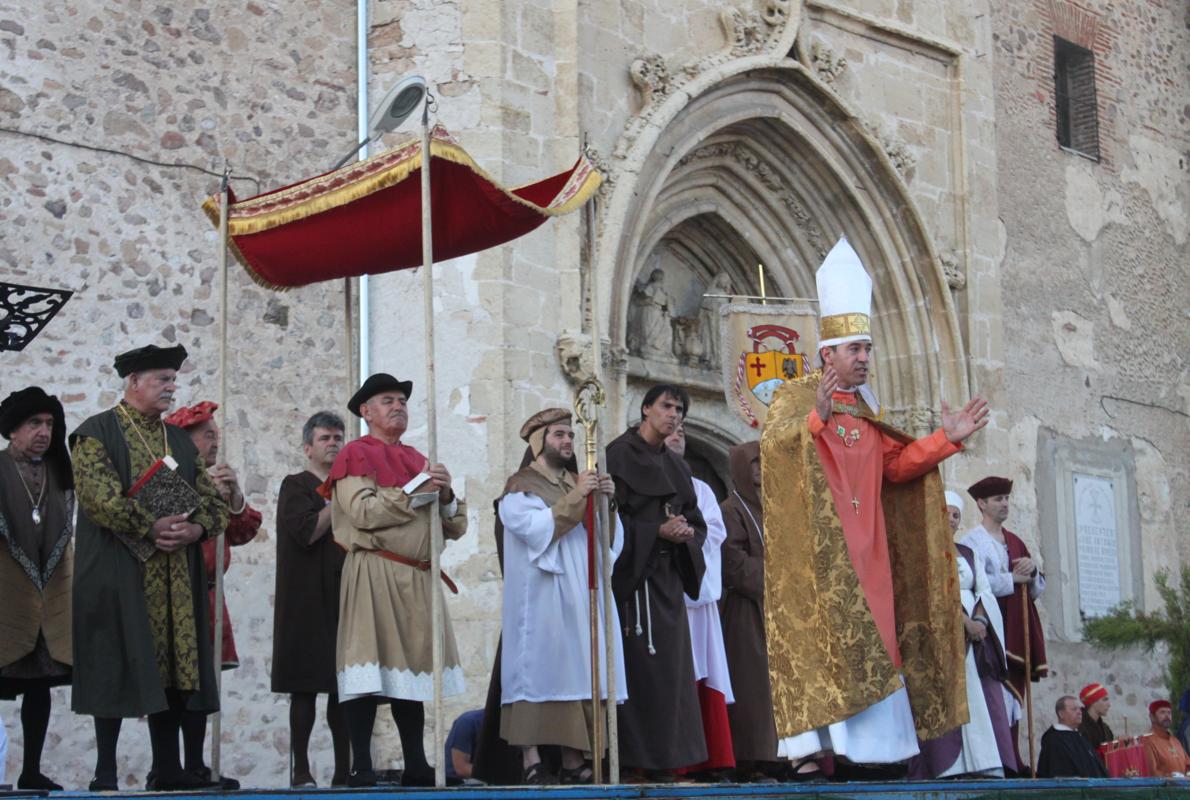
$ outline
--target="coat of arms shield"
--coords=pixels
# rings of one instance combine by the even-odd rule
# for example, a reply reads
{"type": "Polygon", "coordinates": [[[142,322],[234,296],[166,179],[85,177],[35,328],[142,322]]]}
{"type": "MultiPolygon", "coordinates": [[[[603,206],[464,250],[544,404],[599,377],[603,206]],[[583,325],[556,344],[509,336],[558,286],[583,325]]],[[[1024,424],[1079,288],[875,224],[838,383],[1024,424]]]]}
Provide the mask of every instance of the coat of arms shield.
{"type": "Polygon", "coordinates": [[[802,377],[811,370],[817,341],[817,314],[809,301],[783,302],[779,304],[749,304],[727,303],[720,307],[721,319],[724,388],[728,402],[751,427],[760,427],[763,423],[775,392],[785,381],[802,377]]]}

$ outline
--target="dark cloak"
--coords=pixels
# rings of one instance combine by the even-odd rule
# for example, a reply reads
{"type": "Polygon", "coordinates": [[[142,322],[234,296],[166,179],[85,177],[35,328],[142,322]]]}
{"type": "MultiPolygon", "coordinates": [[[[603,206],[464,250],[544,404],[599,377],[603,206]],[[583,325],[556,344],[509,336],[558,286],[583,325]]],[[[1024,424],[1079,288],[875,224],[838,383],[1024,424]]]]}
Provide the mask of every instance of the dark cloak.
{"type": "Polygon", "coordinates": [[[1042,778],[1077,777],[1090,778],[1104,778],[1108,777],[1104,764],[1083,736],[1076,731],[1064,731],[1051,727],[1042,735],[1040,753],[1037,766],[1037,777],[1042,778]]]}
{"type": "Polygon", "coordinates": [[[341,574],[346,554],[335,542],[331,531],[311,542],[319,514],[327,502],[317,491],[322,481],[308,470],[285,477],[280,487],[277,509],[277,558],[271,689],[280,693],[337,693],[335,658],[340,596],[341,574]]]}
{"type": "Polygon", "coordinates": [[[619,736],[621,763],[626,767],[653,770],[669,770],[702,763],[707,757],[694,671],[688,619],[683,594],[697,599],[705,566],[701,549],[706,536],[706,525],[699,510],[690,470],[684,460],[664,447],[650,447],[634,426],[611,443],[607,450],[608,471],[615,481],[615,497],[625,532],[625,543],[612,575],[613,590],[624,631],[623,647],[629,699],[619,707],[619,736]],[[679,545],[658,537],[659,528],[667,518],[667,514],[683,515],[696,533],[692,539],[679,545]]]}
{"type": "MultiPolygon", "coordinates": [[[[144,589],[142,564],[126,545],[110,531],[95,524],[80,510],[76,527],[75,566],[73,590],[73,644],[74,659],[72,710],[76,713],[108,718],[138,717],[166,710],[168,706],[159,671],[144,589]]],[[[199,690],[186,693],[186,710],[210,713],[220,708],[215,679],[206,576],[200,541],[186,547],[197,641],[199,690]]],[[[86,420],[71,436],[71,446],[79,436],[95,438],[104,446],[125,492],[132,484],[130,455],[114,411],[109,410],[86,420]]],[[[197,478],[198,452],[188,433],[180,428],[166,424],[169,448],[178,464],[178,474],[193,487],[197,478]]]]}

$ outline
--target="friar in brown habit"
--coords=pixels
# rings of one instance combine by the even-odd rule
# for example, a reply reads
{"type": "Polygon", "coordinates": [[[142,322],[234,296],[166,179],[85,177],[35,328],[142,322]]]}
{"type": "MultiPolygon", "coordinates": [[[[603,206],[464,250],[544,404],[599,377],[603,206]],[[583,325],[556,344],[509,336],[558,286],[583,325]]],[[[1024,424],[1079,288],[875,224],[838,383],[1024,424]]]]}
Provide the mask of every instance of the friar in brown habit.
{"type": "Polygon", "coordinates": [[[739,781],[763,779],[766,768],[774,767],[777,759],[777,740],[773,713],[764,618],[764,525],[760,486],[760,449],[758,440],[733,446],[729,454],[733,491],[721,505],[727,536],[722,548],[723,593],[720,602],[720,614],[728,663],[736,701],[727,707],[739,781]]]}

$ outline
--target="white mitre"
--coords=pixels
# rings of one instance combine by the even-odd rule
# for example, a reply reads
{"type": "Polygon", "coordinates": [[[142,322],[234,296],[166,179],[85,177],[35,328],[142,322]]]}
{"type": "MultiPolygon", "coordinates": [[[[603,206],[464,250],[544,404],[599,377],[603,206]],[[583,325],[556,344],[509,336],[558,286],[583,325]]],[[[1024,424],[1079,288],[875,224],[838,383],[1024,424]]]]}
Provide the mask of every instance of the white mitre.
{"type": "Polygon", "coordinates": [[[873,284],[858,255],[844,236],[830,251],[816,273],[816,284],[819,303],[819,347],[833,346],[855,341],[871,341],[870,326],[871,297],[873,284]]]}
{"type": "MultiPolygon", "coordinates": [[[[844,236],[835,244],[815,274],[819,304],[819,349],[859,341],[872,341],[870,321],[871,303],[873,284],[858,255],[844,236]]],[[[871,387],[866,384],[857,388],[860,395],[875,413],[880,413],[880,403],[871,387]]],[[[816,364],[821,365],[820,355],[815,358],[816,364]]]]}

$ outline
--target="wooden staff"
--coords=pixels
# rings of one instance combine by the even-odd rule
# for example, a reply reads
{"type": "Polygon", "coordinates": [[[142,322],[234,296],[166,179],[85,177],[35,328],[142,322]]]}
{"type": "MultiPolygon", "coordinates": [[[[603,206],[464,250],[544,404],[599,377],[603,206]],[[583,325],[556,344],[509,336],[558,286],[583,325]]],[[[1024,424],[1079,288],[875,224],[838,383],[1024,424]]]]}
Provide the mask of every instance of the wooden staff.
{"type": "MultiPolygon", "coordinates": [[[[428,459],[432,465],[437,463],[436,387],[432,267],[433,263],[431,188],[430,178],[431,154],[429,115],[432,98],[427,91],[423,106],[421,140],[421,190],[423,274],[423,305],[426,351],[427,443],[428,459]]],[[[445,764],[443,759],[444,743],[443,718],[444,600],[439,582],[443,544],[439,502],[432,502],[430,511],[431,515],[432,638],[433,699],[435,771],[435,783],[439,788],[446,785],[445,764]]]]}
{"type": "Polygon", "coordinates": [[[1035,755],[1035,746],[1033,728],[1033,714],[1031,685],[1032,681],[1030,626],[1028,584],[1020,584],[1019,589],[1021,596],[1022,618],[1024,645],[1024,657],[1026,717],[1030,774],[1032,778],[1036,778],[1035,755]]]}
{"type": "MultiPolygon", "coordinates": [[[[228,233],[230,165],[225,165],[220,192],[219,245],[220,285],[220,359],[217,422],[220,431],[225,431],[227,388],[228,315],[229,274],[228,267],[228,233]]],[[[212,737],[211,772],[213,781],[221,782],[221,718],[222,698],[221,691],[222,649],[224,633],[223,618],[223,559],[225,531],[221,529],[215,540],[214,663],[214,675],[220,710],[213,713],[211,723],[212,737]]]]}

